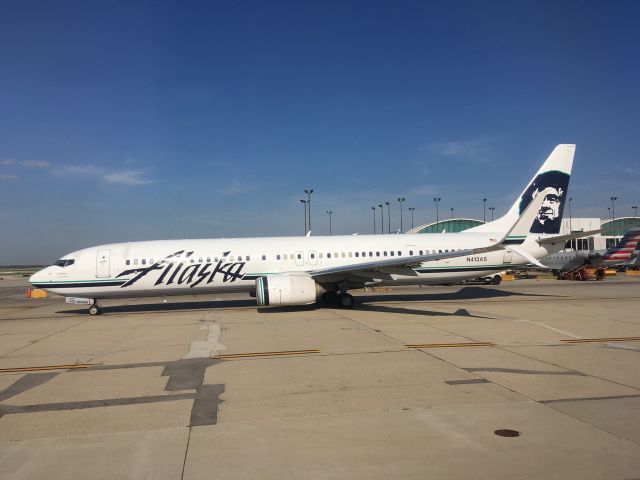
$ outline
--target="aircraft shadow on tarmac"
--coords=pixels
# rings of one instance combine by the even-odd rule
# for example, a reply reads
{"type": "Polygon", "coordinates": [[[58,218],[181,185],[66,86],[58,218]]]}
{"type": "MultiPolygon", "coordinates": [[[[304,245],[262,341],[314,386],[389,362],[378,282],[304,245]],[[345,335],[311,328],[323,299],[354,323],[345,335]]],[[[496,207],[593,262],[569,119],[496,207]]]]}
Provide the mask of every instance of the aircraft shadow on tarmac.
{"type": "MultiPolygon", "coordinates": [[[[444,293],[388,294],[378,294],[371,292],[358,297],[354,310],[365,311],[407,314],[415,314],[435,316],[473,316],[463,309],[459,309],[452,313],[429,311],[408,308],[401,306],[378,305],[379,303],[392,302],[403,302],[407,304],[414,302],[485,299],[517,296],[522,297],[544,297],[548,295],[522,293],[506,291],[495,288],[471,287],[464,287],[457,291],[444,293]]],[[[154,303],[119,305],[107,305],[102,307],[103,313],[109,313],[120,314],[146,312],[159,312],[222,309],[256,307],[255,299],[250,299],[243,300],[231,300],[197,301],[169,303],[154,303]]],[[[319,301],[318,303],[311,305],[268,308],[258,308],[259,313],[272,313],[313,310],[332,307],[319,301]]],[[[75,308],[56,312],[60,314],[87,314],[87,308],[75,308]]]]}

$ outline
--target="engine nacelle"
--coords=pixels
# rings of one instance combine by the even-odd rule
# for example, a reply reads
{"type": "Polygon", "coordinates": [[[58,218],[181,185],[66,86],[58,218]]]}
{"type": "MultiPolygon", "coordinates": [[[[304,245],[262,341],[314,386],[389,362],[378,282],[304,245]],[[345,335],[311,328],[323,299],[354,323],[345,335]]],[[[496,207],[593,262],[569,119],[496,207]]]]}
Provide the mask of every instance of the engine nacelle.
{"type": "Polygon", "coordinates": [[[269,275],[256,279],[256,296],[258,306],[275,306],[298,305],[305,305],[313,303],[318,299],[324,289],[311,278],[303,275],[269,275]]]}

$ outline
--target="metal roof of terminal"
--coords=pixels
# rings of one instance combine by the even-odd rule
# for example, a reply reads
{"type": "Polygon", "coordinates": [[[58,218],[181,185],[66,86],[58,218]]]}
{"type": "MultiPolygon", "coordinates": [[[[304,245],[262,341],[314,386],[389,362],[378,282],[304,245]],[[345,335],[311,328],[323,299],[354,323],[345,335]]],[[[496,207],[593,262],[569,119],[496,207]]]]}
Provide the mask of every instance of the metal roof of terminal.
{"type": "Polygon", "coordinates": [[[476,226],[481,225],[485,222],[479,220],[467,218],[456,218],[452,219],[448,219],[421,225],[410,230],[406,233],[455,233],[463,231],[476,226]]]}

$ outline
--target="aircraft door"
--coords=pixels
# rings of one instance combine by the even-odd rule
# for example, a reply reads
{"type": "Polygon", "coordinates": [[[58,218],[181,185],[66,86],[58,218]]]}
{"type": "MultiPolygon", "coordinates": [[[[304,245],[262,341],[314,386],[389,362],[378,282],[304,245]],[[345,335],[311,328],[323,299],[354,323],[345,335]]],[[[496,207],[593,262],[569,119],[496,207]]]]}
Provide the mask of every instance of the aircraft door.
{"type": "Polygon", "coordinates": [[[103,250],[99,250],[97,254],[96,265],[96,277],[105,278],[110,276],[110,249],[103,250]]]}
{"type": "Polygon", "coordinates": [[[505,251],[504,253],[503,262],[504,264],[508,264],[512,263],[512,258],[513,252],[509,251],[505,251]]]}
{"type": "Polygon", "coordinates": [[[304,252],[300,251],[297,251],[295,255],[295,263],[297,266],[301,266],[304,265],[304,252]]]}
{"type": "Polygon", "coordinates": [[[309,251],[308,254],[308,258],[307,263],[311,265],[316,265],[317,263],[317,252],[315,251],[309,251]]]}

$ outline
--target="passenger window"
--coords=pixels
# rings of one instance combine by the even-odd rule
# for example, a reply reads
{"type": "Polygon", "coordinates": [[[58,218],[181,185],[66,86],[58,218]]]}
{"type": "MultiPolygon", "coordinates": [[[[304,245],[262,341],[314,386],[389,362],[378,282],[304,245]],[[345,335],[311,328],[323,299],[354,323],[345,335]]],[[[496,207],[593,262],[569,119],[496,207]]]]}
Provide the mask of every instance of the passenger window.
{"type": "Polygon", "coordinates": [[[370,251],[369,253],[369,257],[372,257],[373,256],[373,252],[370,251]]]}
{"type": "Polygon", "coordinates": [[[351,258],[352,258],[352,252],[348,252],[348,257],[351,258]]]}
{"type": "Polygon", "coordinates": [[[219,257],[216,256],[214,259],[215,262],[218,262],[219,261],[219,257]]]}
{"type": "Polygon", "coordinates": [[[138,265],[138,260],[136,259],[134,259],[134,265],[138,265]]]}
{"type": "Polygon", "coordinates": [[[131,263],[131,261],[130,260],[126,260],[126,265],[130,265],[131,263]]]}
{"type": "Polygon", "coordinates": [[[155,262],[153,261],[155,260],[151,259],[149,260],[150,264],[153,264],[155,262]]]}
{"type": "Polygon", "coordinates": [[[302,259],[302,255],[301,254],[297,254],[297,258],[300,259],[302,259]]]}
{"type": "Polygon", "coordinates": [[[394,256],[394,251],[390,251],[390,255],[393,256],[394,256]]]}
{"type": "Polygon", "coordinates": [[[319,253],[319,258],[322,259],[323,257],[323,253],[319,253]]]}
{"type": "Polygon", "coordinates": [[[211,261],[210,257],[206,257],[206,262],[208,263],[212,262],[211,261]]]}
{"type": "Polygon", "coordinates": [[[366,256],[366,252],[362,252],[362,257],[365,257],[366,256]]]}
{"type": "Polygon", "coordinates": [[[237,259],[240,263],[242,260],[242,256],[238,256],[237,259]]]}
{"type": "Polygon", "coordinates": [[[331,253],[327,253],[327,258],[331,258],[331,253]]]}
{"type": "Polygon", "coordinates": [[[398,253],[398,256],[402,256],[402,252],[400,251],[396,252],[398,253]]]}
{"type": "Polygon", "coordinates": [[[442,253],[442,250],[440,248],[439,253],[442,253]]]}
{"type": "Polygon", "coordinates": [[[423,250],[420,250],[419,252],[419,256],[420,254],[422,257],[423,253],[423,250]]]}
{"type": "Polygon", "coordinates": [[[411,249],[409,252],[410,257],[411,256],[413,255],[413,251],[411,249]]]}
{"type": "Polygon", "coordinates": [[[265,261],[266,261],[266,255],[262,255],[262,260],[265,261]]]}
{"type": "Polygon", "coordinates": [[[277,260],[280,260],[281,258],[282,257],[278,254],[276,257],[277,260]]]}
{"type": "Polygon", "coordinates": [[[341,252],[341,257],[343,258],[347,257],[345,255],[345,252],[341,252]]]}
{"type": "Polygon", "coordinates": [[[376,251],[376,256],[379,257],[380,257],[380,252],[378,251],[376,251]]]}
{"type": "Polygon", "coordinates": [[[311,259],[315,259],[315,254],[313,253],[311,253],[310,256],[311,259]]]}
{"type": "Polygon", "coordinates": [[[141,262],[142,265],[146,265],[146,259],[142,259],[141,262]]]}
{"type": "Polygon", "coordinates": [[[355,252],[355,257],[359,257],[359,252],[355,252]]]}
{"type": "Polygon", "coordinates": [[[190,263],[195,263],[195,259],[193,258],[191,258],[190,261],[190,263]]]}
{"type": "Polygon", "coordinates": [[[246,262],[250,261],[250,256],[246,256],[245,259],[245,261],[248,261],[246,262]]]}

